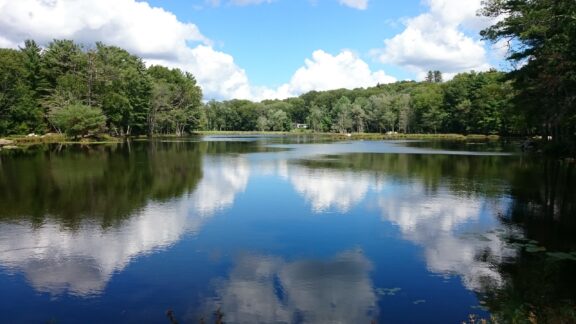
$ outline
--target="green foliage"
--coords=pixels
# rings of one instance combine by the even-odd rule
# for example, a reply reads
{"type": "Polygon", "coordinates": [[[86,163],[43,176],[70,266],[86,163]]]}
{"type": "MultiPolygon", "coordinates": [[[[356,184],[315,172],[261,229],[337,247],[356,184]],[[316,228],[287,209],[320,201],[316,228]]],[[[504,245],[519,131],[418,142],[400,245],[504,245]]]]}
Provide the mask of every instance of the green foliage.
{"type": "Polygon", "coordinates": [[[76,138],[101,132],[104,128],[106,119],[101,110],[100,109],[80,104],[73,104],[53,111],[50,113],[49,118],[52,124],[58,129],[70,136],[76,138]]]}
{"type": "MultiPolygon", "coordinates": [[[[119,136],[146,134],[184,134],[199,130],[230,131],[290,131],[296,123],[306,123],[313,132],[366,133],[400,132],[405,133],[440,133],[524,135],[534,133],[545,119],[548,126],[552,125],[551,119],[532,112],[559,98],[540,91],[530,94],[538,100],[524,106],[521,100],[527,100],[526,91],[519,91],[520,80],[508,81],[504,73],[495,71],[463,73],[444,83],[441,71],[430,71],[425,82],[406,81],[367,88],[312,91],[295,98],[257,102],[238,100],[202,103],[202,93],[193,75],[184,71],[158,66],[145,67],[142,59],[118,47],[98,43],[88,50],[69,40],[54,40],[42,51],[34,41],[28,40],[20,51],[4,49],[0,51],[0,135],[19,134],[49,131],[53,127],[51,114],[69,106],[79,104],[101,109],[105,117],[105,128],[110,135],[119,136]],[[525,94],[517,97],[516,93],[525,94]]],[[[554,123],[565,125],[574,120],[574,109],[560,104],[555,106],[554,123]]],[[[563,79],[562,88],[566,93],[573,94],[567,87],[572,81],[563,79]]],[[[497,38],[496,29],[492,29],[484,35],[497,38]]],[[[572,106],[575,100],[564,100],[572,106]]]]}
{"type": "Polygon", "coordinates": [[[0,49],[0,135],[17,134],[21,134],[44,130],[43,115],[36,101],[34,92],[27,77],[26,60],[26,56],[20,51],[9,49],[0,49]]]}
{"type": "Polygon", "coordinates": [[[67,125],[63,120],[73,113],[85,120],[90,120],[86,112],[76,109],[79,104],[94,108],[88,112],[102,111],[106,127],[91,128],[90,132],[107,129],[111,135],[121,136],[136,134],[171,133],[181,134],[205,127],[206,119],[201,103],[202,92],[191,74],[162,67],[146,68],[141,58],[135,56],[120,48],[99,43],[93,49],[87,50],[70,40],[53,40],[43,51],[33,40],[27,40],[20,51],[0,48],[0,135],[23,134],[48,131],[47,122],[53,130],[65,129],[75,137],[86,135],[86,131],[67,125]],[[77,107],[72,112],[70,106],[77,107]]]}
{"type": "Polygon", "coordinates": [[[149,127],[149,134],[163,134],[174,133],[180,136],[187,132],[190,132],[201,127],[205,123],[204,110],[201,109],[201,98],[202,96],[200,88],[196,85],[196,81],[193,76],[178,69],[170,69],[160,66],[153,66],[147,69],[152,79],[152,93],[151,104],[148,121],[149,127]]]}
{"type": "Polygon", "coordinates": [[[525,127],[534,133],[537,129],[541,135],[552,136],[554,139],[576,141],[576,60],[576,2],[572,0],[486,0],[481,14],[490,17],[500,17],[499,21],[481,32],[484,38],[494,42],[506,41],[510,46],[508,59],[518,67],[508,75],[517,91],[515,101],[518,113],[522,115],[521,121],[526,123],[525,127]]]}

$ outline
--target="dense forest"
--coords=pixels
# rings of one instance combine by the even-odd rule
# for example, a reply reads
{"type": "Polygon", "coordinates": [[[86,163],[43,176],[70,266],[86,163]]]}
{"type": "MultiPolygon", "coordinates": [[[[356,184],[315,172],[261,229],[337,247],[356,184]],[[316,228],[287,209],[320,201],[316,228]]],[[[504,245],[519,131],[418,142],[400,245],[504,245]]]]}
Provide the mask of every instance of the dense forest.
{"type": "Polygon", "coordinates": [[[97,43],[94,48],[86,49],[70,40],[55,40],[42,50],[33,40],[28,40],[21,49],[0,49],[0,71],[2,95],[0,102],[0,135],[55,132],[77,136],[106,131],[113,135],[152,134],[182,134],[197,130],[260,131],[289,131],[297,124],[306,124],[312,130],[318,132],[397,132],[428,133],[445,132],[493,134],[526,132],[523,121],[514,117],[511,102],[513,90],[504,73],[495,71],[460,74],[448,82],[443,82],[440,71],[431,72],[425,82],[401,82],[364,89],[322,91],[313,91],[294,98],[256,102],[245,100],[213,101],[203,104],[201,91],[192,75],[179,70],[156,66],[146,67],[141,59],[120,48],[97,43]]]}
{"type": "Polygon", "coordinates": [[[558,1],[550,0],[528,1],[499,0],[485,2],[481,15],[493,17],[505,15],[500,21],[481,32],[484,39],[496,42],[506,40],[510,46],[508,59],[520,67],[508,73],[494,71],[461,73],[444,83],[441,71],[431,71],[423,82],[406,81],[352,90],[311,91],[294,98],[256,102],[245,100],[213,101],[203,103],[201,90],[191,73],[159,66],[146,66],[142,59],[120,48],[99,43],[86,47],[69,40],[55,40],[43,48],[30,39],[19,49],[0,49],[0,135],[60,132],[76,137],[105,132],[115,136],[169,134],[181,135],[198,130],[257,131],[288,131],[303,123],[313,132],[375,132],[537,135],[574,142],[576,93],[576,25],[574,1],[558,1]]]}

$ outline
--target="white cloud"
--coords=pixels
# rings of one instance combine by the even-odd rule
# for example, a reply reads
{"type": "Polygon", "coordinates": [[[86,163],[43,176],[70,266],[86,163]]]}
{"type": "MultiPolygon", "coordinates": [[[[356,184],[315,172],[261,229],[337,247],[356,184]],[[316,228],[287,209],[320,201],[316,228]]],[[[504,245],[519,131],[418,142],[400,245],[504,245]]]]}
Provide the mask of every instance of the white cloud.
{"type": "MultiPolygon", "coordinates": [[[[185,70],[194,74],[203,90],[206,99],[229,99],[233,98],[252,99],[284,98],[297,95],[310,90],[323,90],[372,86],[378,83],[388,83],[396,80],[381,71],[371,71],[367,63],[350,51],[345,50],[336,55],[332,55],[320,50],[314,52],[311,59],[307,59],[304,66],[297,70],[289,82],[275,89],[264,87],[255,87],[251,85],[245,71],[234,62],[233,56],[215,49],[209,39],[203,35],[195,24],[181,21],[172,13],[161,8],[153,7],[147,3],[134,0],[22,0],[16,1],[0,0],[0,46],[14,48],[22,44],[25,39],[34,39],[42,45],[47,45],[52,39],[71,39],[84,44],[93,44],[96,40],[121,47],[143,58],[147,64],[160,64],[185,70]]],[[[273,0],[232,0],[226,3],[237,5],[247,5],[275,1],[273,0]]],[[[363,1],[355,2],[360,6],[363,1]]]]}
{"type": "Polygon", "coordinates": [[[134,53],[145,57],[172,58],[187,50],[186,42],[196,42],[209,43],[208,39],[202,35],[195,24],[180,22],[175,15],[160,8],[152,7],[144,2],[137,2],[133,0],[110,0],[88,1],[57,0],[47,1],[24,0],[14,1],[0,0],[0,33],[3,38],[9,41],[15,46],[27,38],[33,38],[42,43],[46,43],[55,38],[65,38],[87,43],[99,40],[104,40],[108,43],[121,46],[134,53]]]}
{"type": "Polygon", "coordinates": [[[45,45],[53,39],[72,39],[78,42],[90,44],[99,41],[119,46],[142,57],[149,64],[162,64],[183,69],[192,72],[208,97],[229,98],[247,94],[248,81],[245,72],[235,64],[232,56],[214,49],[211,45],[211,41],[202,34],[196,25],[179,21],[174,14],[146,3],[132,0],[109,0],[87,1],[58,0],[46,1],[24,0],[16,1],[0,0],[0,45],[7,47],[16,47],[29,37],[45,45]]]}
{"type": "Polygon", "coordinates": [[[399,65],[415,72],[421,79],[428,70],[439,70],[445,73],[448,78],[456,73],[472,70],[482,71],[490,68],[484,42],[475,37],[468,36],[465,31],[477,34],[480,29],[488,25],[489,21],[484,18],[475,16],[481,5],[481,0],[427,0],[426,4],[430,7],[428,12],[407,20],[405,30],[401,33],[384,41],[385,45],[383,49],[375,51],[378,55],[380,62],[399,65]]]}
{"type": "Polygon", "coordinates": [[[340,5],[344,5],[355,9],[362,10],[368,9],[367,8],[368,4],[368,0],[339,0],[340,5]]]}
{"type": "Polygon", "coordinates": [[[290,96],[298,95],[313,90],[328,90],[342,88],[354,89],[352,88],[376,86],[379,83],[387,83],[396,82],[395,78],[388,75],[383,70],[372,71],[366,62],[360,58],[350,50],[344,50],[336,55],[332,55],[322,50],[315,50],[312,55],[312,59],[305,59],[305,65],[297,70],[292,77],[289,83],[283,85],[274,90],[268,89],[263,89],[255,93],[255,97],[263,99],[266,98],[284,98],[290,96]]]}

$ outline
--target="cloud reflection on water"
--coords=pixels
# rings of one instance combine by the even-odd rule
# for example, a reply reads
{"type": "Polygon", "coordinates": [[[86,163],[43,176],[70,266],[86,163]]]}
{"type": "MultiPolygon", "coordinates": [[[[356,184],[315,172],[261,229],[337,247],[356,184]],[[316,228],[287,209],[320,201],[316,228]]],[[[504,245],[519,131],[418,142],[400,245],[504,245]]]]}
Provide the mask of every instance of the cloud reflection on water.
{"type": "Polygon", "coordinates": [[[119,226],[104,229],[100,224],[85,221],[76,229],[67,229],[52,220],[48,219],[40,227],[36,227],[27,222],[0,224],[0,264],[10,270],[22,272],[36,290],[56,295],[66,293],[79,296],[87,296],[99,294],[103,291],[114,272],[122,271],[134,257],[167,247],[179,241],[186,232],[197,233],[207,219],[219,211],[232,205],[236,194],[245,190],[250,171],[247,162],[241,158],[206,158],[203,177],[196,190],[184,196],[164,203],[150,202],[140,211],[124,220],[119,226]]]}
{"type": "Polygon", "coordinates": [[[228,277],[217,284],[217,302],[205,306],[208,311],[219,308],[225,316],[226,321],[232,323],[287,323],[291,322],[332,323],[370,323],[372,319],[377,318],[377,299],[370,276],[372,264],[360,251],[349,251],[340,254],[330,260],[308,260],[286,261],[279,257],[272,257],[250,254],[238,257],[228,277]]]}

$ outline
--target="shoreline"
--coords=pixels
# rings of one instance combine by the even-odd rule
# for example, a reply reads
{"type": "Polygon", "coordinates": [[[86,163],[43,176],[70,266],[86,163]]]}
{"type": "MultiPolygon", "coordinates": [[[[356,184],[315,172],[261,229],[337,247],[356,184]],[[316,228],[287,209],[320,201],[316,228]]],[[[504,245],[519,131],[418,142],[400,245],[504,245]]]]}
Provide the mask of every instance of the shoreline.
{"type": "MultiPolygon", "coordinates": [[[[409,134],[397,133],[393,134],[371,133],[350,133],[346,134],[334,133],[292,132],[250,131],[197,131],[185,136],[167,135],[157,135],[152,137],[152,139],[170,138],[182,138],[198,136],[311,136],[326,137],[338,139],[363,140],[401,140],[405,139],[422,140],[457,140],[461,141],[472,140],[499,140],[505,138],[498,135],[493,135],[471,134],[467,135],[461,134],[409,134]]],[[[33,136],[23,135],[13,135],[0,138],[0,148],[6,149],[41,144],[81,144],[86,145],[119,143],[123,142],[127,139],[134,139],[136,140],[149,139],[146,135],[122,137],[115,137],[104,135],[97,138],[85,138],[78,140],[71,139],[62,134],[46,134],[33,136]]]]}

